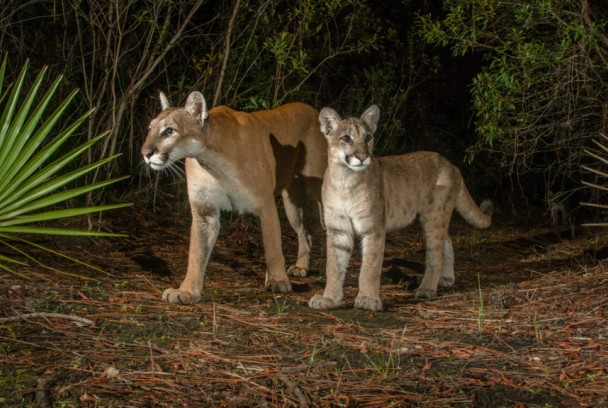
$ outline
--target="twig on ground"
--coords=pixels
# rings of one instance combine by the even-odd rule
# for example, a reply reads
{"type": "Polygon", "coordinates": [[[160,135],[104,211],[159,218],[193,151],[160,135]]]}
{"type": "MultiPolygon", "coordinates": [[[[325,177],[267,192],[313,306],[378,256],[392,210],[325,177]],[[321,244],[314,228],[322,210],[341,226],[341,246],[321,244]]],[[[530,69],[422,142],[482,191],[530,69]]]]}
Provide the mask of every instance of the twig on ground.
{"type": "Polygon", "coordinates": [[[34,318],[57,318],[74,321],[81,324],[86,325],[92,325],[95,323],[88,319],[72,315],[62,314],[58,313],[40,312],[32,313],[14,316],[10,317],[0,318],[0,324],[12,322],[34,318]]]}
{"type": "Polygon", "coordinates": [[[53,403],[52,393],[50,391],[54,384],[58,382],[66,373],[58,372],[49,376],[38,379],[37,384],[35,395],[36,395],[36,406],[39,408],[52,408],[54,404],[53,403]]]}
{"type": "Polygon", "coordinates": [[[279,375],[279,378],[288,389],[292,393],[297,397],[299,404],[300,408],[308,408],[309,405],[305,395],[295,384],[295,383],[290,380],[284,375],[279,375]]]}

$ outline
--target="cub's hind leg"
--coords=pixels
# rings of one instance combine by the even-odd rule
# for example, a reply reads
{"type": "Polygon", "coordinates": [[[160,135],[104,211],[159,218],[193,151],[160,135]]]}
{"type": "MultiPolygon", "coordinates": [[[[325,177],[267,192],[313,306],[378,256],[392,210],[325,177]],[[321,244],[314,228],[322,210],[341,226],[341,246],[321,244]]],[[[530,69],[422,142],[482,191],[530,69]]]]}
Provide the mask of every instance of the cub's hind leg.
{"type": "MultiPolygon", "coordinates": [[[[451,207],[448,213],[445,208],[432,211],[428,211],[421,215],[421,219],[423,226],[426,250],[426,263],[425,272],[422,281],[414,294],[416,298],[429,298],[436,297],[437,293],[437,289],[444,270],[443,264],[444,260],[444,250],[449,239],[447,232],[451,213],[451,207]]],[[[451,249],[451,241],[449,241],[449,246],[451,249]]]]}
{"type": "Polygon", "coordinates": [[[305,277],[308,271],[311,248],[311,236],[309,230],[309,220],[305,213],[306,201],[307,201],[305,180],[300,175],[296,175],[288,187],[282,191],[282,197],[286,214],[290,224],[296,233],[298,238],[298,253],[296,263],[287,269],[287,274],[291,276],[305,277]]]}

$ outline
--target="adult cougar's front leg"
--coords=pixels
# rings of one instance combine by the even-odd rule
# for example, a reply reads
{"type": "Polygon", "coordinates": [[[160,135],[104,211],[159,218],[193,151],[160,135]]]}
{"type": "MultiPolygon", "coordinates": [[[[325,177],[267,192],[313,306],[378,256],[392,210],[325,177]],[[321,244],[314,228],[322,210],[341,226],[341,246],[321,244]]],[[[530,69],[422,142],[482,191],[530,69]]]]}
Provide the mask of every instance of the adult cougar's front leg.
{"type": "Polygon", "coordinates": [[[278,213],[273,199],[270,203],[262,207],[259,213],[260,223],[262,231],[264,251],[267,268],[265,285],[270,290],[278,292],[290,292],[292,288],[285,269],[285,262],[282,251],[281,240],[281,234],[278,213]]]}
{"type": "Polygon", "coordinates": [[[206,268],[211,253],[216,241],[220,227],[219,209],[202,203],[191,203],[192,219],[187,273],[179,289],[169,289],[165,290],[162,296],[163,300],[171,303],[184,304],[193,304],[200,300],[206,268]]]}
{"type": "Polygon", "coordinates": [[[181,304],[192,304],[200,301],[207,264],[220,230],[220,208],[227,208],[229,202],[220,183],[214,177],[198,164],[196,160],[188,158],[185,163],[188,191],[192,216],[187,273],[179,289],[166,289],[161,297],[167,302],[181,304]]]}

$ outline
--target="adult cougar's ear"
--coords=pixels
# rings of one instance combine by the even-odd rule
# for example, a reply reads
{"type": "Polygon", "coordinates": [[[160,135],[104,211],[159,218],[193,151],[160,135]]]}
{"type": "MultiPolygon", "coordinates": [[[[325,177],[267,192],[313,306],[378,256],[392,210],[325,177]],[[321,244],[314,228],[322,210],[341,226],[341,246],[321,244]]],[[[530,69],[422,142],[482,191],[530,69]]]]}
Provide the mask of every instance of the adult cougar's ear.
{"type": "Polygon", "coordinates": [[[367,108],[365,112],[362,114],[361,118],[366,124],[372,133],[376,133],[375,132],[377,128],[377,123],[379,119],[380,110],[377,105],[372,105],[367,108]]]}
{"type": "Polygon", "coordinates": [[[196,118],[202,122],[208,117],[208,113],[205,100],[203,95],[199,92],[195,91],[190,94],[187,99],[185,107],[186,111],[196,118]]]}
{"type": "Polygon", "coordinates": [[[328,137],[331,132],[336,130],[338,124],[341,120],[341,118],[337,112],[331,108],[325,106],[320,112],[319,116],[320,128],[323,134],[328,137]]]}
{"type": "Polygon", "coordinates": [[[170,102],[164,93],[161,90],[160,95],[160,99],[162,110],[164,110],[172,106],[170,102]]]}

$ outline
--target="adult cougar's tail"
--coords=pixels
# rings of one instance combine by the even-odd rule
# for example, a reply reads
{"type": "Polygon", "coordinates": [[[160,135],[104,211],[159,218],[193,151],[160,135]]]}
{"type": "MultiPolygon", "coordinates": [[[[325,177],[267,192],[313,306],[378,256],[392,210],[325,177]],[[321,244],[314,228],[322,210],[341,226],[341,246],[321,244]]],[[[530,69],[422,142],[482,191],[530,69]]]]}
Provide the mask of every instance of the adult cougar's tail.
{"type": "Polygon", "coordinates": [[[455,203],[455,208],[464,219],[477,228],[486,228],[490,226],[493,207],[491,200],[485,200],[478,206],[472,198],[463,180],[461,185],[461,189],[455,203]]]}

